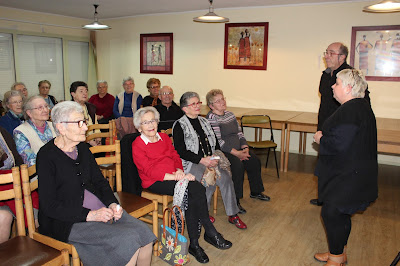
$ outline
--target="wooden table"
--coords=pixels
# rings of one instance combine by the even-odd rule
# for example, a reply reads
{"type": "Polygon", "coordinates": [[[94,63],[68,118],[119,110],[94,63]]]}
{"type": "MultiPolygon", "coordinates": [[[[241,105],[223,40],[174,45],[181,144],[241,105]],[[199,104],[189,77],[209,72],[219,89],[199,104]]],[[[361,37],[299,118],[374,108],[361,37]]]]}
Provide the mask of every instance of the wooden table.
{"type": "MultiPolygon", "coordinates": [[[[287,172],[289,155],[290,139],[290,131],[299,131],[301,135],[303,132],[310,133],[314,133],[317,131],[318,119],[318,114],[310,112],[304,112],[299,115],[286,121],[287,126],[286,143],[285,147],[284,172],[287,172]]],[[[303,153],[305,153],[305,144],[306,136],[303,137],[304,141],[302,142],[300,137],[300,146],[302,146],[303,153]]]]}
{"type": "MultiPolygon", "coordinates": [[[[376,118],[377,124],[378,152],[382,153],[386,153],[400,155],[400,119],[380,118],[376,118]]],[[[287,129],[285,149],[284,168],[284,172],[287,172],[289,158],[290,136],[290,131],[295,131],[311,133],[315,133],[317,131],[318,117],[318,113],[304,112],[299,115],[293,118],[287,120],[287,129]]],[[[305,143],[303,143],[303,153],[305,150],[305,143]]]]}

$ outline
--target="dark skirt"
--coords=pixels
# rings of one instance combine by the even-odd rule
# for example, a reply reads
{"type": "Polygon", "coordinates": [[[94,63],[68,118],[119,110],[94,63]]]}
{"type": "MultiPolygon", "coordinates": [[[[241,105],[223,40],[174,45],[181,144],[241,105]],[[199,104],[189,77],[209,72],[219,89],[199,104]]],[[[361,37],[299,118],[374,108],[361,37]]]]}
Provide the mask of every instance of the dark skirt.
{"type": "Polygon", "coordinates": [[[135,218],[134,218],[124,211],[121,219],[111,224],[100,222],[89,222],[75,223],[72,228],[69,237],[69,243],[74,245],[83,264],[84,265],[126,265],[138,249],[150,243],[155,242],[156,237],[147,225],[135,218]]]}

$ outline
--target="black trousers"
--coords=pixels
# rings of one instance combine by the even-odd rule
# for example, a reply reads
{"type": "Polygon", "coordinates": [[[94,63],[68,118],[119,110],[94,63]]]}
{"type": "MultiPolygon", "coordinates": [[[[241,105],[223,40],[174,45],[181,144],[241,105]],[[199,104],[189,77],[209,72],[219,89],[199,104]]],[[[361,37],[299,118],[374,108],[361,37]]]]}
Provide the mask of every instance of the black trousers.
{"type": "Polygon", "coordinates": [[[326,230],[330,253],[335,255],[339,255],[343,253],[344,246],[346,245],[351,231],[351,215],[342,213],[339,209],[328,202],[324,202],[321,211],[321,216],[323,220],[326,230]]]}
{"type": "Polygon", "coordinates": [[[237,157],[229,153],[224,153],[226,157],[227,157],[231,164],[232,178],[234,185],[236,196],[238,199],[243,198],[243,191],[244,175],[245,171],[247,171],[250,188],[251,193],[260,193],[264,191],[264,188],[261,175],[261,163],[258,157],[253,153],[255,152],[250,151],[250,156],[249,160],[242,161],[237,157]]]}
{"type": "MultiPolygon", "coordinates": [[[[201,224],[204,226],[205,230],[208,235],[215,235],[216,231],[213,225],[209,220],[209,216],[205,191],[205,187],[200,183],[196,181],[190,181],[188,185],[188,208],[185,212],[185,215],[188,233],[190,239],[198,239],[200,236],[200,231],[198,227],[198,221],[200,220],[201,224]],[[210,229],[215,232],[207,232],[210,229]]],[[[157,181],[147,189],[155,193],[174,196],[174,191],[175,185],[178,181],[169,180],[165,181],[157,181]]]]}

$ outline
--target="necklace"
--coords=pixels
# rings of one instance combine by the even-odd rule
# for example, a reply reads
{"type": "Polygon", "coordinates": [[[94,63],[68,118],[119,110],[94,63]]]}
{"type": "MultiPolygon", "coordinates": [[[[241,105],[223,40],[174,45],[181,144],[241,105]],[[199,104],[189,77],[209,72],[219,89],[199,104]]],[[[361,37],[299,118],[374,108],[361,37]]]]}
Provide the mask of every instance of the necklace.
{"type": "Polygon", "coordinates": [[[207,152],[208,151],[206,154],[204,147],[203,148],[203,144],[197,131],[195,131],[197,135],[200,146],[203,153],[203,155],[204,157],[211,156],[211,147],[208,140],[207,136],[205,136],[205,140],[207,148],[207,152]]]}

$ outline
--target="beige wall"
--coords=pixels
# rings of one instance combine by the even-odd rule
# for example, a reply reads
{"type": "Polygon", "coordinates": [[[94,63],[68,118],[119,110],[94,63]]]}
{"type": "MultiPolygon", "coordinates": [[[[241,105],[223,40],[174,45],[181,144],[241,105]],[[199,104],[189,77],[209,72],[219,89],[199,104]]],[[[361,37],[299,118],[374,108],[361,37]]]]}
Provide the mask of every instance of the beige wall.
{"type": "MultiPolygon", "coordinates": [[[[205,95],[211,88],[219,88],[224,91],[231,106],[248,106],[273,109],[308,111],[317,112],[319,104],[318,87],[321,72],[324,68],[322,53],[332,41],[342,41],[350,46],[351,26],[388,25],[399,25],[399,14],[369,14],[361,11],[366,2],[356,3],[294,6],[267,8],[254,8],[230,10],[217,10],[217,13],[230,18],[230,22],[269,22],[268,66],[266,71],[244,70],[228,70],[223,68],[224,24],[206,24],[192,22],[192,18],[205,12],[184,13],[135,17],[104,21],[114,29],[108,31],[98,32],[98,49],[99,77],[108,80],[112,91],[116,93],[122,90],[121,82],[123,77],[130,75],[135,78],[136,88],[143,96],[148,94],[145,84],[149,77],[158,77],[164,85],[169,85],[174,88],[177,101],[183,92],[193,90],[197,92],[205,99],[205,95]],[[174,32],[174,75],[140,74],[139,61],[140,33],[160,33],[163,32],[174,32]]],[[[372,103],[376,116],[383,117],[400,118],[400,82],[369,82],[372,103]]]]}

